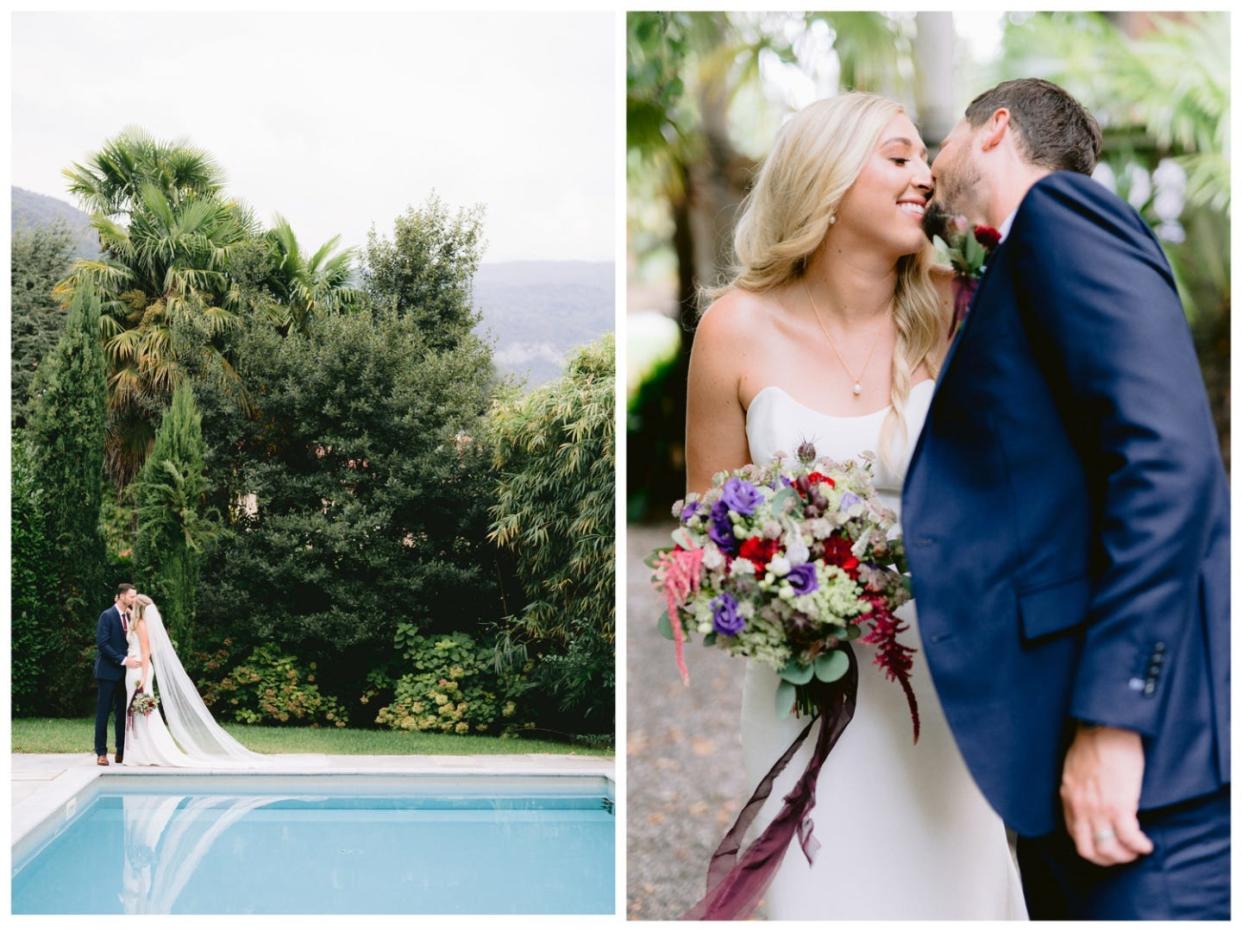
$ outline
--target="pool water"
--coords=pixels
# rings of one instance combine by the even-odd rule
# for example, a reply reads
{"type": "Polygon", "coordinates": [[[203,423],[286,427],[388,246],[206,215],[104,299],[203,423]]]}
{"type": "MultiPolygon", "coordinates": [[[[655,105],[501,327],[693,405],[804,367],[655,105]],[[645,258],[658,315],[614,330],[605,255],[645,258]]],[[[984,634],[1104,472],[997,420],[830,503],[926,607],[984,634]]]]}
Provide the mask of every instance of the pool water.
{"type": "Polygon", "coordinates": [[[346,796],[256,794],[218,795],[140,792],[101,792],[55,835],[14,870],[12,888],[13,913],[106,914],[110,913],[423,914],[448,913],[608,913],[614,912],[614,820],[611,800],[598,794],[346,796]]]}

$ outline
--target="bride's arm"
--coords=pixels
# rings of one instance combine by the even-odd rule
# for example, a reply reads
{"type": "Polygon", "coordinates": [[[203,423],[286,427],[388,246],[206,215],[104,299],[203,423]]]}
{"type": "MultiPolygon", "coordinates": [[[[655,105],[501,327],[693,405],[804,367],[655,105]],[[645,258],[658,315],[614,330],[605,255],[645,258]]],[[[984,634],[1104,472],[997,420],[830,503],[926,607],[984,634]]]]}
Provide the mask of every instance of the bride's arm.
{"type": "Polygon", "coordinates": [[[137,628],[142,663],[141,674],[141,682],[144,693],[152,694],[150,679],[150,649],[149,638],[145,619],[139,618],[137,628]]]}
{"type": "Polygon", "coordinates": [[[722,470],[738,468],[750,462],[745,422],[745,412],[739,398],[739,373],[745,369],[749,347],[753,346],[754,335],[746,333],[746,296],[731,291],[715,302],[703,315],[695,333],[690,360],[687,392],[686,451],[687,491],[703,492],[710,488],[713,474],[722,470]]]}

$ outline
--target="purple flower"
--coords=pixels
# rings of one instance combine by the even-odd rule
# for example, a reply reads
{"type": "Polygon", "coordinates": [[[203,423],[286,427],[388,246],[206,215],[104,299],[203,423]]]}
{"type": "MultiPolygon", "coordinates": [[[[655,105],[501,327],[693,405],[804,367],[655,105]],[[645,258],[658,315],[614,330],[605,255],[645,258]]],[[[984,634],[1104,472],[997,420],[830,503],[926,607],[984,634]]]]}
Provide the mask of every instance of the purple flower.
{"type": "Polygon", "coordinates": [[[711,601],[714,629],[717,633],[728,636],[733,636],[739,633],[745,626],[745,620],[738,611],[738,601],[730,594],[724,593],[711,601]]]}
{"type": "Polygon", "coordinates": [[[726,503],[727,507],[741,515],[750,515],[762,501],[762,495],[751,483],[736,477],[727,480],[724,484],[722,492],[721,502],[726,503]]]}
{"type": "Polygon", "coordinates": [[[681,512],[680,518],[682,523],[687,523],[692,519],[698,510],[699,504],[697,501],[692,501],[684,506],[681,512]]]}
{"type": "Polygon", "coordinates": [[[791,568],[785,578],[799,596],[808,594],[818,589],[818,583],[814,563],[802,563],[791,568]]]}
{"type": "Polygon", "coordinates": [[[710,514],[710,521],[708,533],[710,538],[722,550],[728,553],[735,553],[738,543],[733,533],[732,522],[729,516],[729,506],[721,499],[712,508],[710,514]]]}
{"type": "Polygon", "coordinates": [[[844,511],[855,505],[860,503],[861,499],[855,494],[851,492],[845,492],[842,496],[839,503],[839,510],[844,511]]]}

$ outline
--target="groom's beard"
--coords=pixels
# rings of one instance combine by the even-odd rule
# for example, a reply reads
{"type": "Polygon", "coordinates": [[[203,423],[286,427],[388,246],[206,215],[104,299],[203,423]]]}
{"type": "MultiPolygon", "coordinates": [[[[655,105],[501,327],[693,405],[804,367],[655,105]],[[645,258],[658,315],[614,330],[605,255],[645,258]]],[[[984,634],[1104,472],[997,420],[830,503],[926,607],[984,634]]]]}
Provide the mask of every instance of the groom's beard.
{"type": "Polygon", "coordinates": [[[938,202],[934,200],[926,205],[925,211],[922,221],[923,231],[930,242],[937,236],[947,243],[949,239],[949,224],[954,215],[938,202]]]}

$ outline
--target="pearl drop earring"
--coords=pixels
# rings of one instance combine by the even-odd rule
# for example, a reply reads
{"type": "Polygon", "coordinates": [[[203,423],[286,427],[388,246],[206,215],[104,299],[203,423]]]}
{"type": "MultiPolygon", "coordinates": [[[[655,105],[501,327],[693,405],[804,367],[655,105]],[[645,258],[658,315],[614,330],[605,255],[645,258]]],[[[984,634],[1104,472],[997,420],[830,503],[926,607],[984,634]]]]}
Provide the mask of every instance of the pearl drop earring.
{"type": "Polygon", "coordinates": [[[830,226],[836,223],[837,217],[835,212],[829,215],[828,222],[830,226]]]}

